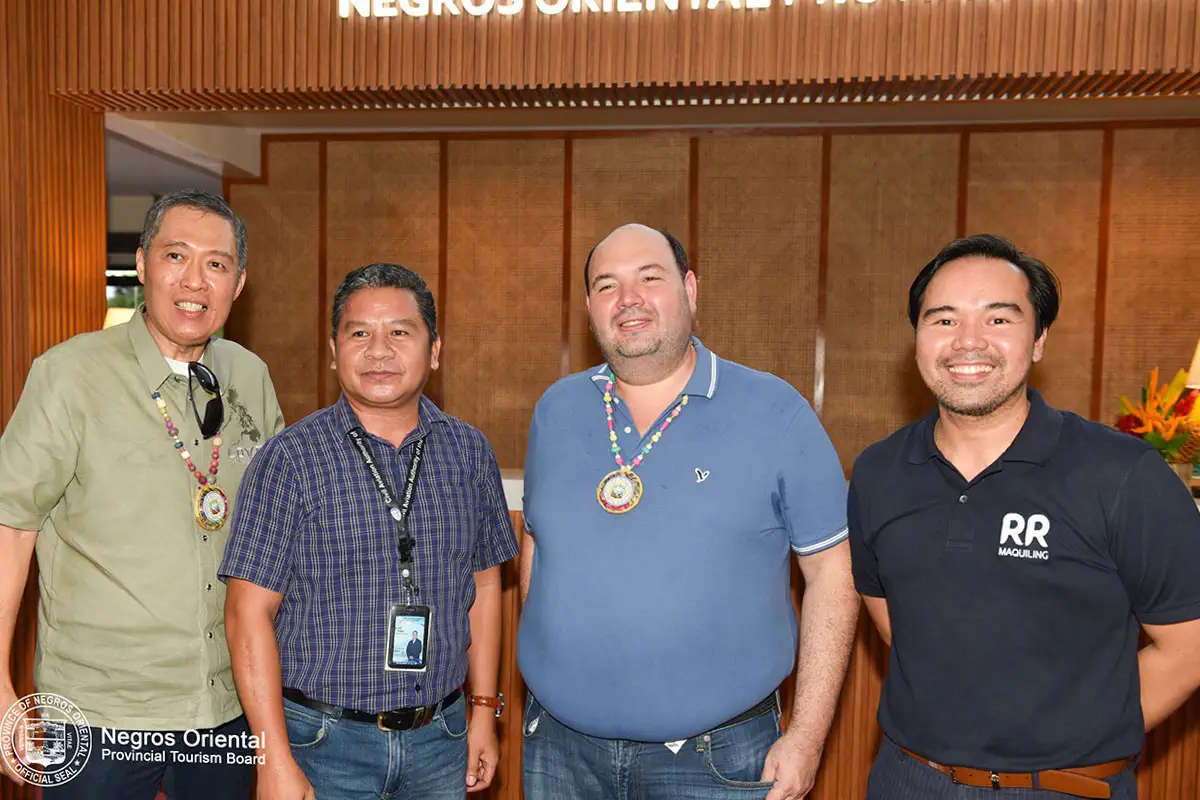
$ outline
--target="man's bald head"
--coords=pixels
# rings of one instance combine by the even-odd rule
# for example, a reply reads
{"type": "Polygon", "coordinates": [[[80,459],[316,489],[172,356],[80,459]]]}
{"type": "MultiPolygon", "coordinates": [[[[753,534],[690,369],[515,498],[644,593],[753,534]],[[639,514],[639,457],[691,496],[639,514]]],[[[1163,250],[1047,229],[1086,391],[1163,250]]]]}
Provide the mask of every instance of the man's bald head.
{"type": "Polygon", "coordinates": [[[605,245],[626,237],[654,237],[665,241],[674,262],[680,273],[681,278],[685,278],[690,268],[686,250],[680,241],[670,233],[638,223],[628,223],[615,229],[591,249],[585,262],[585,290],[586,294],[591,294],[591,280],[590,273],[592,264],[597,254],[605,245]]]}

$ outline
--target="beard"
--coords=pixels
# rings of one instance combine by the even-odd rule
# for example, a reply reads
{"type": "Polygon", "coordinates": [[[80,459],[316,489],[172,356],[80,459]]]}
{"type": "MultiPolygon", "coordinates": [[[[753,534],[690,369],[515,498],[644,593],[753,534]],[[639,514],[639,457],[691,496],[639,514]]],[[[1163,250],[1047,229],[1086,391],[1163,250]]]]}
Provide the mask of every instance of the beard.
{"type": "MultiPolygon", "coordinates": [[[[1025,390],[1032,367],[1032,361],[1028,364],[1018,380],[1011,382],[1005,379],[1006,361],[1000,360],[994,364],[994,374],[999,373],[1000,381],[981,392],[970,388],[955,386],[951,380],[939,376],[929,383],[929,387],[940,406],[947,411],[957,415],[977,418],[987,416],[1003,406],[1025,390]]],[[[946,366],[942,363],[938,363],[939,370],[946,366]]]]}
{"type": "Polygon", "coordinates": [[[622,336],[618,330],[614,335],[602,335],[593,323],[589,324],[597,343],[606,360],[623,379],[631,383],[648,383],[658,379],[664,373],[674,368],[686,352],[692,335],[694,320],[685,298],[681,313],[666,320],[655,318],[656,331],[650,336],[622,336]]]}

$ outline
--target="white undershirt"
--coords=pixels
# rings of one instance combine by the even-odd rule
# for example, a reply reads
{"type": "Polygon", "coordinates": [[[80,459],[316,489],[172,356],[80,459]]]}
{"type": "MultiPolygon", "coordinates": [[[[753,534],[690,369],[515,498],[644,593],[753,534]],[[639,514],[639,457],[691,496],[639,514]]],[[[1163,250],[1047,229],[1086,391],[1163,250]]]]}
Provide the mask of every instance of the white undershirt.
{"type": "Polygon", "coordinates": [[[174,373],[187,377],[188,373],[188,362],[180,361],[169,358],[165,358],[174,373]]]}

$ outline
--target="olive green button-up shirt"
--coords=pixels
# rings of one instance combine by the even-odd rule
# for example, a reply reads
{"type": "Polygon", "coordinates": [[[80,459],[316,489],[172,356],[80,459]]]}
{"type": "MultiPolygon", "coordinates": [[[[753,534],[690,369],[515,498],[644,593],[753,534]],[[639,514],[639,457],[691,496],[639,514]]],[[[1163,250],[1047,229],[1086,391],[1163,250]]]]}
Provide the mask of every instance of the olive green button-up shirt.
{"type": "MultiPolygon", "coordinates": [[[[154,342],[140,312],[129,323],[75,337],[47,351],[34,362],[18,404],[0,440],[0,525],[35,531],[40,593],[35,679],[37,690],[63,695],[81,708],[92,726],[152,730],[213,728],[240,715],[223,622],[224,586],[216,577],[230,525],[208,532],[197,523],[193,503],[199,484],[180,456],[151,394],[158,390],[195,466],[207,474],[214,442],[202,439],[188,396],[188,378],[175,374],[154,342]]],[[[233,342],[213,339],[202,358],[219,379],[225,409],[217,482],[234,506],[239,479],[254,453],[285,424],[267,368],[257,356],[233,342]]],[[[193,381],[193,395],[201,416],[210,397],[193,381]]]]}

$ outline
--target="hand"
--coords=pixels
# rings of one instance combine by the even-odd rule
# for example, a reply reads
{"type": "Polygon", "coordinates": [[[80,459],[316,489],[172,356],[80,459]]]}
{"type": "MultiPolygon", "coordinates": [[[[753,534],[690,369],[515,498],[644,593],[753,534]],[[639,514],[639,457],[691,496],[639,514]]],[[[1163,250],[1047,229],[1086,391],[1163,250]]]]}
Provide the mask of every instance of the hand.
{"type": "Polygon", "coordinates": [[[467,732],[468,748],[468,766],[466,782],[468,792],[482,791],[489,786],[495,775],[499,757],[499,746],[495,727],[496,719],[490,708],[474,710],[467,732]]]}
{"type": "Polygon", "coordinates": [[[315,791],[291,754],[280,755],[271,753],[267,755],[265,765],[259,767],[256,795],[256,800],[316,800],[315,791]]]}
{"type": "MultiPolygon", "coordinates": [[[[15,751],[24,749],[24,725],[16,724],[11,732],[12,739],[11,748],[6,747],[0,754],[0,771],[6,777],[21,786],[27,782],[14,770],[14,765],[18,763],[15,751]]],[[[0,687],[0,719],[8,710],[18,699],[11,684],[0,687]]]]}
{"type": "Polygon", "coordinates": [[[761,781],[775,783],[765,800],[803,800],[813,787],[821,755],[821,747],[814,748],[809,741],[795,734],[785,733],[771,748],[765,761],[761,781]]]}

